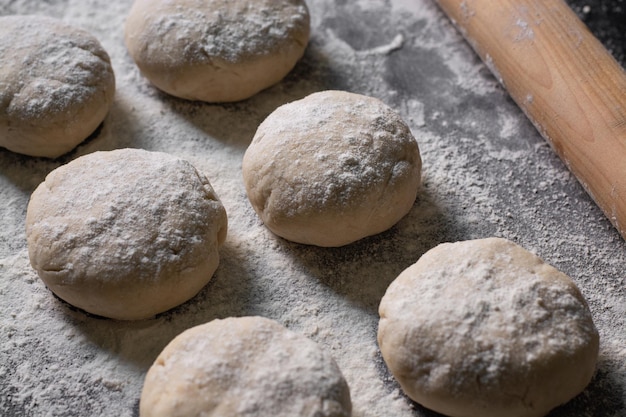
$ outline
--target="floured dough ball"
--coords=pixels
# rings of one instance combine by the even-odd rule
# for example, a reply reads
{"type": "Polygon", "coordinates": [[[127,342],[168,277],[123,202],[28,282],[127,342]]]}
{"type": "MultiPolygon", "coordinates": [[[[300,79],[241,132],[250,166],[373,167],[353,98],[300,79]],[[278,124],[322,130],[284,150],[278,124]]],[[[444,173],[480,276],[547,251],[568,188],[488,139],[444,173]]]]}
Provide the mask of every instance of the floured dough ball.
{"type": "Polygon", "coordinates": [[[52,171],[33,193],[27,209],[26,232],[31,265],[50,289],[63,300],[96,315],[125,320],[147,318],[181,304],[196,294],[211,278],[219,263],[218,247],[224,242],[227,231],[226,212],[207,179],[186,161],[167,154],[133,149],[122,149],[108,152],[98,152],[81,157],[52,171]]]}
{"type": "Polygon", "coordinates": [[[379,344],[385,362],[408,396],[429,409],[454,417],[537,417],[546,415],[552,408],[568,401],[582,391],[593,376],[598,353],[599,337],[586,302],[574,283],[565,275],[524,249],[504,239],[490,238],[480,240],[443,244],[427,252],[414,264],[401,273],[389,287],[380,304],[379,344]]]}
{"type": "Polygon", "coordinates": [[[348,385],[330,354],[323,350],[314,342],[285,328],[277,322],[261,317],[240,317],[213,321],[187,330],[178,336],[163,350],[147,373],[140,401],[140,417],[147,417],[329,417],[347,417],[351,415],[351,403],[348,385]]]}
{"type": "Polygon", "coordinates": [[[127,48],[142,73],[158,88],[172,95],[185,99],[212,102],[227,102],[245,99],[278,82],[288,74],[302,56],[308,42],[310,30],[310,20],[308,10],[304,0],[135,0],[126,22],[125,37],[127,48]]]}
{"type": "Polygon", "coordinates": [[[86,32],[49,17],[13,15],[0,17],[0,146],[21,154],[54,158],[69,152],[93,133],[106,116],[113,101],[115,86],[114,74],[107,53],[93,36],[86,32]]]}
{"type": "Polygon", "coordinates": [[[324,91],[279,107],[260,125],[243,159],[243,177],[250,202],[265,224],[272,232],[291,241],[327,247],[341,246],[388,229],[408,213],[415,201],[421,179],[421,161],[418,146],[408,127],[394,111],[377,99],[341,91],[324,91]]]}

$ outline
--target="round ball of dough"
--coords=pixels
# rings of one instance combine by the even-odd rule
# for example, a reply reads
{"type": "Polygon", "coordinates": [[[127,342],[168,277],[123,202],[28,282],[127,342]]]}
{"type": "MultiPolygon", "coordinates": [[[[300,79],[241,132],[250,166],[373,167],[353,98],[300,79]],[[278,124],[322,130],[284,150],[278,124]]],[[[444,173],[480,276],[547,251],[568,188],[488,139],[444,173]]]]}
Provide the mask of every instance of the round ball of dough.
{"type": "Polygon", "coordinates": [[[442,244],[427,252],[414,264],[401,273],[389,287],[380,304],[379,344],[385,362],[408,396],[426,407],[446,415],[457,417],[540,417],[580,393],[593,376],[598,353],[599,337],[586,302],[574,283],[565,275],[524,249],[504,239],[490,238],[463,242],[442,244]]]}
{"type": "Polygon", "coordinates": [[[46,285],[60,298],[75,306],[97,315],[124,320],[147,318],[181,304],[196,294],[211,278],[219,263],[218,247],[225,241],[227,229],[226,212],[207,179],[186,161],[166,154],[133,149],[123,149],[107,152],[98,152],[81,157],[52,171],[33,193],[27,209],[26,230],[30,262],[46,285]]]}
{"type": "Polygon", "coordinates": [[[308,10],[303,0],[135,0],[126,22],[125,37],[127,48],[140,70],[155,86],[169,94],[185,99],[212,102],[226,102],[243,100],[280,81],[294,66],[303,54],[309,39],[310,21],[308,10]]]}
{"type": "Polygon", "coordinates": [[[115,80],[109,57],[97,40],[90,34],[48,16],[0,16],[0,146],[21,154],[54,158],[69,152],[96,130],[108,112],[113,100],[115,88],[115,80]]]}
{"type": "Polygon", "coordinates": [[[377,99],[341,91],[324,91],[279,107],[260,125],[243,158],[243,178],[250,202],[267,227],[276,234],[291,241],[327,247],[341,246],[388,229],[408,213],[415,201],[421,178],[421,161],[418,146],[408,127],[394,111],[377,99]]]}
{"type": "Polygon", "coordinates": [[[140,401],[140,417],[223,417],[292,417],[296,416],[325,417],[349,417],[351,413],[351,403],[348,385],[330,354],[323,350],[314,342],[285,328],[274,321],[260,317],[240,317],[213,321],[187,330],[178,336],[163,350],[147,373],[140,401]]]}

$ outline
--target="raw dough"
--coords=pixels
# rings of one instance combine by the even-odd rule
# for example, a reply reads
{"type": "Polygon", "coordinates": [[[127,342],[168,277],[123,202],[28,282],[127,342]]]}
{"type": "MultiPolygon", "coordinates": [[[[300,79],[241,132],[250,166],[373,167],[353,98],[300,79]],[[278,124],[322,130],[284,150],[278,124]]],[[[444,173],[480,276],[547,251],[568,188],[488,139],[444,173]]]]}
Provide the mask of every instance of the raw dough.
{"type": "Polygon", "coordinates": [[[388,229],[409,212],[416,198],[421,176],[421,161],[418,146],[408,127],[394,111],[377,99],[341,91],[324,91],[279,107],[260,125],[243,159],[243,177],[250,202],[267,227],[276,234],[294,242],[323,246],[341,246],[388,229]]]}
{"type": "Polygon", "coordinates": [[[225,210],[205,176],[201,174],[188,162],[167,154],[133,149],[123,149],[107,152],[98,152],[81,157],[52,171],[31,195],[26,218],[26,233],[31,264],[48,287],[60,298],[91,313],[111,318],[128,320],[146,318],[169,309],[191,298],[209,281],[219,263],[218,247],[226,240],[227,220],[225,210]]]}
{"type": "Polygon", "coordinates": [[[140,417],[296,417],[348,417],[351,413],[351,403],[348,385],[330,354],[323,350],[314,342],[285,328],[277,322],[261,317],[240,317],[214,321],[189,329],[178,336],[163,350],[147,373],[140,402],[140,417]]]}
{"type": "Polygon", "coordinates": [[[442,244],[423,255],[419,261],[401,273],[389,287],[380,304],[379,345],[385,361],[405,392],[418,403],[448,416],[479,417],[540,417],[579,394],[592,379],[598,354],[599,337],[586,302],[574,283],[565,275],[524,249],[504,239],[490,238],[479,240],[442,244]]]}
{"type": "Polygon", "coordinates": [[[303,54],[309,39],[310,21],[308,10],[303,0],[135,0],[126,23],[125,38],[128,49],[142,73],[158,88],[172,95],[186,99],[213,102],[227,102],[245,99],[278,82],[290,71],[303,54]]]}
{"type": "Polygon", "coordinates": [[[54,158],[70,151],[95,131],[108,112],[114,97],[115,81],[109,57],[97,40],[90,34],[52,18],[40,16],[2,16],[0,23],[0,145],[14,152],[30,155],[54,158]]]}

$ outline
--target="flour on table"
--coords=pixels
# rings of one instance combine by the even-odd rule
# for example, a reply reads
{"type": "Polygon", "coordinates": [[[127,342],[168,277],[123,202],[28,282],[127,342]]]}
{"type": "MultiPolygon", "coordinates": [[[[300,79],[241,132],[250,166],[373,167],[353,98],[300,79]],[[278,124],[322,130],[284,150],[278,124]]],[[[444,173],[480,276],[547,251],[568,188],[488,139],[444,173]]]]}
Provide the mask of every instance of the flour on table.
{"type": "Polygon", "coordinates": [[[283,81],[243,102],[220,105],[187,102],[162,94],[142,77],[124,45],[124,25],[131,3],[119,0],[17,0],[0,4],[0,14],[40,14],[54,16],[91,32],[109,53],[118,84],[114,102],[99,134],[59,160],[41,160],[0,150],[0,415],[137,417],[144,375],[163,348],[182,331],[217,318],[258,315],[272,319],[328,348],[349,385],[354,417],[425,417],[433,414],[408,399],[383,362],[377,342],[378,306],[389,284],[425,252],[441,242],[503,236],[531,250],[572,278],[587,300],[601,339],[597,374],[582,394],[552,412],[549,417],[594,416],[622,417],[626,408],[625,280],[626,248],[623,240],[433,2],[400,0],[308,0],[311,22],[311,39],[304,56],[283,81]],[[207,176],[229,214],[229,234],[220,251],[220,265],[208,285],[192,300],[153,319],[122,323],[86,315],[53,297],[29,265],[24,226],[29,195],[55,167],[91,152],[125,147],[165,152],[187,160],[207,176]],[[400,113],[418,139],[423,163],[422,186],[412,209],[392,229],[342,248],[317,248],[288,242],[273,235],[260,221],[247,199],[241,171],[242,157],[259,124],[278,106],[327,89],[342,89],[380,99],[400,113]],[[404,39],[401,47],[386,54],[361,55],[356,52],[390,44],[400,33],[404,39]],[[409,100],[418,100],[423,106],[408,104],[409,100]]]}

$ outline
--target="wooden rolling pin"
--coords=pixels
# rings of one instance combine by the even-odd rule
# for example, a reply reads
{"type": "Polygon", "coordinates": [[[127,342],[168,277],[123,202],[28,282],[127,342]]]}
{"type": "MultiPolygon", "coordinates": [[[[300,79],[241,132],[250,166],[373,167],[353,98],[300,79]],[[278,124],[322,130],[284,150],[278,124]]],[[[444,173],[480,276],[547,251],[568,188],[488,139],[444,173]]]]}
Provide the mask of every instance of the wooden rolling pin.
{"type": "Polygon", "coordinates": [[[626,240],[626,72],[562,0],[436,0],[440,6],[533,123],[541,134],[551,145],[621,234],[626,240]]]}

